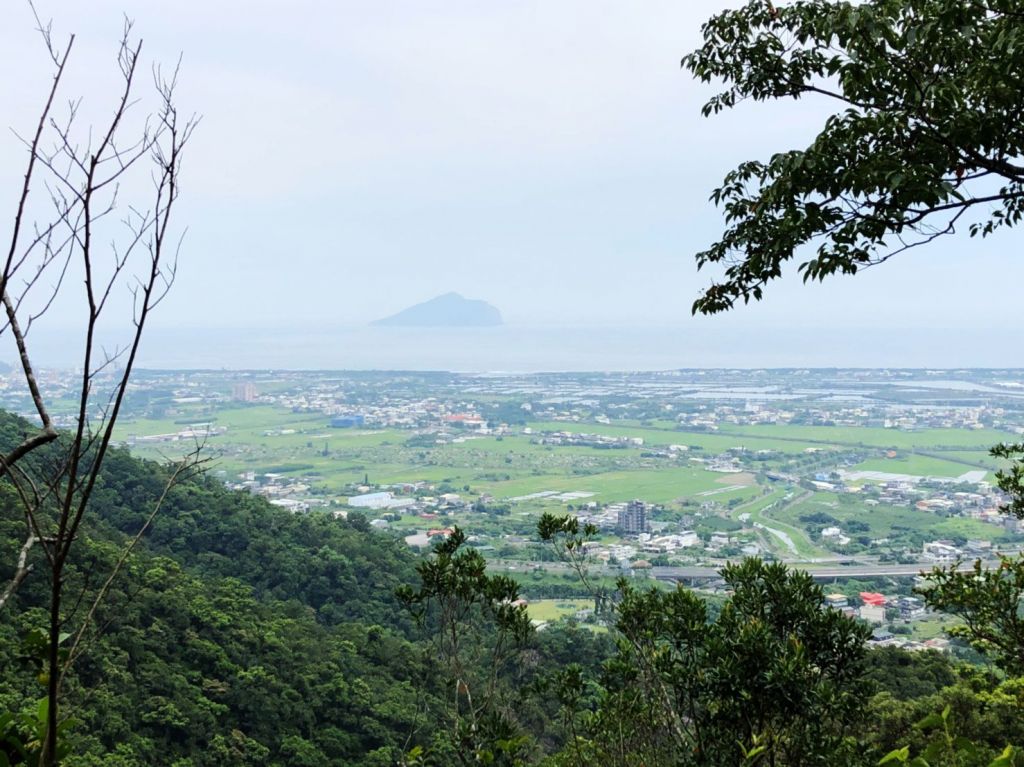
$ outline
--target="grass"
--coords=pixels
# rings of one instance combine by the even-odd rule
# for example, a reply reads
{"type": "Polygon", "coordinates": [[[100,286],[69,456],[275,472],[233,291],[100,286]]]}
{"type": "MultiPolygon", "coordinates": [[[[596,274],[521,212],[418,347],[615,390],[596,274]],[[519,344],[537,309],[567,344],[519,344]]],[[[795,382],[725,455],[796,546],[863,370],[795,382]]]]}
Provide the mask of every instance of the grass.
{"type": "Polygon", "coordinates": [[[938,538],[960,536],[973,539],[994,540],[1004,537],[1005,533],[1001,528],[978,520],[963,518],[944,518],[930,512],[909,508],[888,506],[866,507],[856,503],[842,503],[834,493],[815,493],[805,501],[777,510],[773,510],[773,517],[797,526],[804,525],[799,516],[822,512],[836,519],[841,527],[848,522],[855,520],[869,525],[869,530],[866,534],[873,538],[897,537],[908,532],[917,532],[938,538]]]}
{"type": "MultiPolygon", "coordinates": [[[[507,482],[483,483],[498,497],[508,498],[545,490],[564,492],[573,491],[583,491],[595,493],[594,497],[586,500],[599,500],[603,502],[617,502],[640,498],[651,503],[667,503],[679,498],[695,496],[699,492],[722,489],[723,485],[718,481],[723,475],[696,468],[684,467],[667,467],[662,469],[607,471],[584,476],[544,475],[518,479],[507,482]]],[[[723,502],[735,497],[743,497],[756,492],[756,488],[745,487],[739,490],[714,494],[710,499],[723,502]]]]}
{"type": "Polygon", "coordinates": [[[950,477],[955,478],[971,471],[977,471],[978,467],[944,460],[929,456],[914,454],[902,454],[893,459],[883,458],[869,459],[858,464],[851,470],[858,471],[874,471],[919,476],[950,477]]]}
{"type": "Polygon", "coordinates": [[[941,456],[968,462],[975,465],[987,467],[994,470],[995,469],[1004,468],[1010,465],[1008,461],[992,457],[987,450],[967,451],[942,451],[941,456]]]}
{"type": "Polygon", "coordinates": [[[552,622],[575,614],[578,610],[595,607],[593,599],[578,599],[542,599],[534,601],[529,601],[527,609],[530,619],[537,621],[552,622]]]}
{"type": "Polygon", "coordinates": [[[651,427],[550,421],[546,422],[535,422],[528,424],[535,432],[548,431],[563,431],[619,437],[639,437],[644,439],[645,446],[665,446],[675,444],[700,447],[709,454],[717,454],[733,448],[743,447],[749,450],[770,450],[787,453],[798,453],[810,447],[821,447],[811,442],[801,443],[758,436],[754,437],[738,436],[722,433],[700,432],[651,427]]]}
{"type": "Polygon", "coordinates": [[[898,449],[949,447],[967,449],[987,449],[998,442],[1015,440],[1016,436],[1010,433],[989,429],[976,430],[931,428],[918,431],[865,427],[857,427],[789,425],[772,425],[738,426],[725,424],[721,426],[721,432],[748,435],[759,438],[797,440],[828,444],[898,449]]]}
{"type": "Polygon", "coordinates": [[[737,517],[741,514],[746,513],[753,515],[758,514],[771,505],[785,497],[787,491],[782,489],[777,489],[765,495],[743,504],[736,507],[730,512],[730,516],[737,517]]]}
{"type": "MultiPolygon", "coordinates": [[[[751,522],[778,530],[788,535],[801,558],[811,559],[829,556],[829,552],[813,544],[802,527],[781,520],[789,506],[783,503],[773,508],[773,505],[780,502],[785,495],[785,491],[779,490],[745,509],[751,516],[751,522]]],[[[792,551],[783,541],[767,531],[764,537],[771,545],[773,549],[787,557],[792,556],[792,551]]],[[[798,491],[794,490],[794,498],[799,498],[798,491]]]]}
{"type": "Polygon", "coordinates": [[[938,637],[945,637],[947,629],[957,624],[961,621],[957,617],[937,614],[913,621],[909,624],[912,630],[911,638],[920,641],[924,641],[938,637]]]}

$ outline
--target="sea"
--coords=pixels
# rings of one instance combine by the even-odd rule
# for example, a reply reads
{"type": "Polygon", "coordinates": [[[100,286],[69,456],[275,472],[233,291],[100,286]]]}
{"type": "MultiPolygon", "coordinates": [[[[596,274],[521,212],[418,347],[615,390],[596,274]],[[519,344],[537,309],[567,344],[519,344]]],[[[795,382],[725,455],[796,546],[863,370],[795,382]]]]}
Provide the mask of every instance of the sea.
{"type": "MultiPolygon", "coordinates": [[[[538,326],[510,325],[480,328],[406,328],[359,326],[292,328],[155,328],[145,336],[137,366],[157,369],[439,370],[466,372],[641,371],[705,368],[1024,368],[1024,350],[1015,329],[913,328],[707,328],[623,326],[538,326]]],[[[52,338],[41,337],[40,355],[52,366],[75,366],[77,355],[71,334],[52,338]]]]}
{"type": "MultiPolygon", "coordinates": [[[[136,367],[153,369],[430,370],[480,373],[566,371],[649,371],[708,368],[1024,368],[1024,349],[1015,328],[833,328],[806,326],[785,328],[745,327],[707,322],[700,326],[548,326],[511,324],[477,328],[415,328],[367,326],[243,328],[155,326],[146,330],[136,367]]],[[[41,367],[68,369],[81,367],[81,330],[60,331],[35,327],[29,339],[33,357],[41,367]]],[[[0,336],[0,362],[14,363],[18,357],[7,332],[0,336]]],[[[110,354],[126,341],[126,332],[102,335],[99,345],[110,354]]]]}

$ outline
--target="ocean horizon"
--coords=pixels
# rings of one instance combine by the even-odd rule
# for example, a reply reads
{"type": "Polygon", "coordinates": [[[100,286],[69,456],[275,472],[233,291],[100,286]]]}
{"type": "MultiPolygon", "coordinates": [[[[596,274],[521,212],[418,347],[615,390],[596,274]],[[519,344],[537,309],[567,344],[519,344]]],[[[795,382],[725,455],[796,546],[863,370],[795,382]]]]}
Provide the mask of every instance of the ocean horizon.
{"type": "MultiPolygon", "coordinates": [[[[244,329],[218,328],[152,328],[145,335],[136,367],[151,369],[438,370],[461,372],[518,372],[650,371],[689,368],[791,368],[795,367],[928,368],[1024,368],[1024,355],[1012,329],[878,328],[763,328],[755,331],[727,325],[700,330],[660,326],[536,326],[512,324],[494,327],[468,328],[425,328],[358,326],[244,329]]],[[[31,339],[41,364],[48,367],[78,367],[74,333],[40,331],[31,339]]],[[[2,359],[14,363],[13,348],[2,359]]]]}

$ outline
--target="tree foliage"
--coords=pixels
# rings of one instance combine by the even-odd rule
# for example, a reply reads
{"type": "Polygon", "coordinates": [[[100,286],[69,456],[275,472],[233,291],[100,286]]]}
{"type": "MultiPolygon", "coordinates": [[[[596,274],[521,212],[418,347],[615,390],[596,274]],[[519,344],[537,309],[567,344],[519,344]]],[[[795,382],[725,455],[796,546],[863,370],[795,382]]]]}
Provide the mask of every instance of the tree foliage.
{"type": "MultiPolygon", "coordinates": [[[[865,680],[866,627],[825,606],[823,592],[808,574],[750,558],[721,571],[731,595],[715,615],[706,600],[688,589],[638,588],[623,578],[614,601],[612,627],[619,639],[617,653],[605,664],[597,689],[596,702],[582,711],[581,730],[563,756],[571,763],[716,765],[750,763],[785,765],[832,764],[840,757],[851,758],[859,753],[855,742],[846,737],[846,730],[858,721],[870,689],[865,680]]],[[[539,534],[587,580],[585,543],[597,531],[571,516],[561,518],[545,514],[538,523],[539,534]]],[[[564,671],[559,694],[569,723],[587,700],[586,687],[576,668],[564,671]]]]}
{"type": "Polygon", "coordinates": [[[972,235],[1019,223],[1024,207],[1024,11],[1017,0],[869,0],[862,2],[807,0],[776,6],[769,0],[752,0],[740,9],[720,13],[703,25],[703,46],[683,58],[683,67],[705,82],[723,82],[725,87],[702,108],[705,117],[743,102],[820,97],[837,106],[808,147],[779,152],[767,160],[746,161],[729,173],[710,198],[724,210],[727,227],[720,240],[697,256],[698,266],[724,266],[724,279],[708,288],[695,302],[693,311],[709,314],[727,310],[738,301],[761,300],[766,284],[782,275],[785,264],[805,249],[809,257],[799,266],[805,280],[820,280],[835,273],[849,274],[951,232],[970,209],[980,206],[987,212],[970,226],[972,235]]]}
{"type": "Polygon", "coordinates": [[[506,696],[508,689],[504,682],[512,673],[515,660],[532,636],[533,630],[516,582],[507,576],[486,574],[486,560],[479,552],[468,546],[464,532],[456,526],[452,533],[436,547],[432,555],[417,566],[420,582],[418,590],[405,586],[398,590],[399,597],[412,611],[420,625],[428,628],[432,660],[440,663],[451,691],[447,704],[451,723],[448,750],[438,749],[428,755],[435,763],[443,753],[462,764],[488,763],[510,765],[522,763],[522,755],[529,739],[522,733],[506,696]]]}
{"type": "Polygon", "coordinates": [[[979,651],[989,656],[1006,672],[1024,676],[1024,617],[1021,610],[1024,605],[1024,556],[1009,557],[1000,555],[998,568],[988,569],[980,560],[965,569],[958,563],[934,569],[929,576],[927,586],[920,590],[928,605],[936,610],[960,617],[963,622],[949,629],[950,634],[966,640],[979,651]]]}

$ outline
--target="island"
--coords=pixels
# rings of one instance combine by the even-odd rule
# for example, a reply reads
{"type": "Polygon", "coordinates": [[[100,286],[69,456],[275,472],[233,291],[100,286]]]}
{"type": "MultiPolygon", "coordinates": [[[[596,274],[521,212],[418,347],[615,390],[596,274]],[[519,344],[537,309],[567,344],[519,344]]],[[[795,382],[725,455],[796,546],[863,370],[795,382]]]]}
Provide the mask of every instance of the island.
{"type": "Polygon", "coordinates": [[[380,326],[425,327],[473,327],[496,326],[503,324],[501,315],[497,308],[482,300],[467,299],[455,292],[450,292],[405,309],[391,316],[374,321],[371,325],[380,326]]]}

